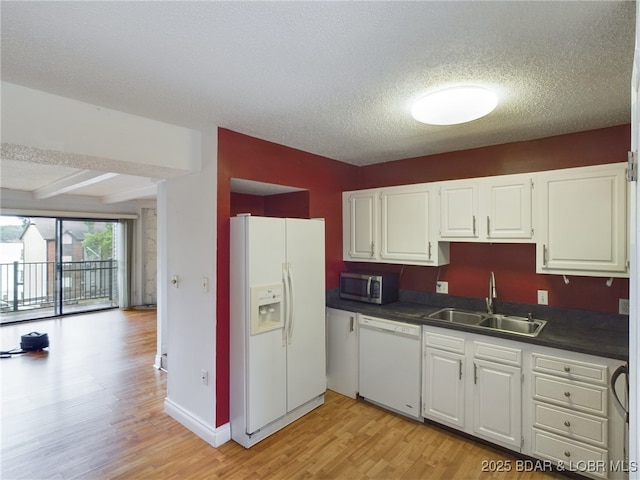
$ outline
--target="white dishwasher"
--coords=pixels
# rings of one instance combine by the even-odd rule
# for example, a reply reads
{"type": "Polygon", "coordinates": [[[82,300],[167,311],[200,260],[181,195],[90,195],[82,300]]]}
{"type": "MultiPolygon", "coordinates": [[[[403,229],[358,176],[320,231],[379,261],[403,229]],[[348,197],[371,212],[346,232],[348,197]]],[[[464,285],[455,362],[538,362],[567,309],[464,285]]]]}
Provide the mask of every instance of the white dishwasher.
{"type": "Polygon", "coordinates": [[[421,376],[421,327],[418,325],[359,315],[359,395],[368,400],[420,420],[421,376]]]}

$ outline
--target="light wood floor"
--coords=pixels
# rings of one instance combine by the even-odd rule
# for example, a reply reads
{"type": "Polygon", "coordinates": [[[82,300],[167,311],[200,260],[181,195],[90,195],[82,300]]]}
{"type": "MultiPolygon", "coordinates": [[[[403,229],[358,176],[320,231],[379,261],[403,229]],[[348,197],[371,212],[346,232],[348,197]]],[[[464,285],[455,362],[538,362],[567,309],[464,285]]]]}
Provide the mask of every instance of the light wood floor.
{"type": "Polygon", "coordinates": [[[518,472],[515,457],[440,429],[397,416],[360,401],[356,401],[328,391],[325,405],[248,450],[231,441],[216,450],[162,412],[167,374],[153,368],[155,341],[155,311],[111,311],[100,313],[0,327],[0,349],[5,350],[19,345],[21,335],[33,331],[47,332],[51,344],[48,352],[36,352],[0,360],[2,410],[0,476],[3,480],[60,478],[99,479],[303,479],[490,479],[515,478],[538,479],[554,477],[538,472],[518,472]],[[512,468],[510,472],[492,472],[499,463],[512,468]],[[483,462],[490,468],[483,472],[483,462]]]}

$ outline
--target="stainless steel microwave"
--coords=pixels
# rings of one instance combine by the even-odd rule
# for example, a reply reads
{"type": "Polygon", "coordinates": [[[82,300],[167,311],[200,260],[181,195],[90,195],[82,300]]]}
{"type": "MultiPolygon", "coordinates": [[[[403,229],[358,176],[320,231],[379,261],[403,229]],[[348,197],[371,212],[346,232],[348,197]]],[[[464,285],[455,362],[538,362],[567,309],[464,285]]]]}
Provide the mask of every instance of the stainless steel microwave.
{"type": "Polygon", "coordinates": [[[394,302],[398,300],[398,275],[390,273],[378,274],[369,274],[342,272],[340,275],[340,298],[378,304],[384,304],[394,302]]]}

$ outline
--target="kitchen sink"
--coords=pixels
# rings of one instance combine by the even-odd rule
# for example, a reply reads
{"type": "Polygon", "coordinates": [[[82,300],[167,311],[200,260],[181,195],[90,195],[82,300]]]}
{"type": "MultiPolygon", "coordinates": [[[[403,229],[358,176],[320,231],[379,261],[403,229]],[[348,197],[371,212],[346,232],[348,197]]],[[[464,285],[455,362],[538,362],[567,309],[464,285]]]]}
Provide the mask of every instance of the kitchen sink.
{"type": "Polygon", "coordinates": [[[451,308],[445,308],[428,315],[427,318],[441,320],[454,323],[469,325],[477,325],[487,317],[485,315],[480,313],[451,308]]]}
{"type": "Polygon", "coordinates": [[[459,309],[451,308],[445,308],[427,315],[422,316],[425,318],[476,327],[484,329],[528,336],[537,336],[545,325],[547,321],[536,319],[531,319],[523,317],[495,314],[490,314],[459,309]]]}
{"type": "Polygon", "coordinates": [[[532,336],[536,336],[545,325],[547,321],[535,319],[528,320],[527,318],[501,315],[493,315],[487,317],[480,322],[478,326],[511,333],[532,336]]]}

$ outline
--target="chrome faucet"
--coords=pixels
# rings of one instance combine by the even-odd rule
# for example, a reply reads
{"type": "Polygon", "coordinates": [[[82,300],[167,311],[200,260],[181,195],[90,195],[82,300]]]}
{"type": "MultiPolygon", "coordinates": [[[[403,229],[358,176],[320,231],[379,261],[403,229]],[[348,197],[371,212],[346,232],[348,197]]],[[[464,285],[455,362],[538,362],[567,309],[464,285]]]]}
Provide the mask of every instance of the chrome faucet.
{"type": "Polygon", "coordinates": [[[495,309],[494,300],[496,297],[495,279],[494,272],[490,272],[489,285],[489,295],[486,299],[487,310],[488,314],[495,314],[495,309]]]}

